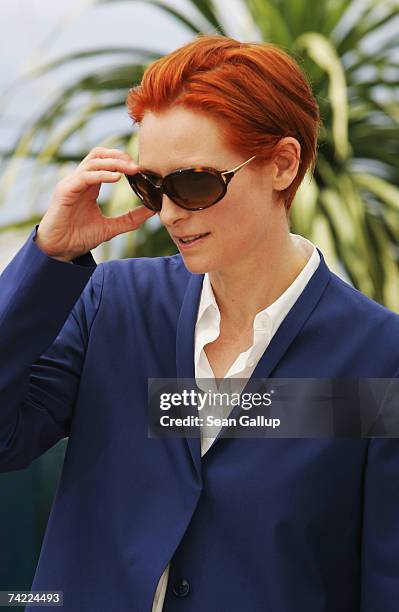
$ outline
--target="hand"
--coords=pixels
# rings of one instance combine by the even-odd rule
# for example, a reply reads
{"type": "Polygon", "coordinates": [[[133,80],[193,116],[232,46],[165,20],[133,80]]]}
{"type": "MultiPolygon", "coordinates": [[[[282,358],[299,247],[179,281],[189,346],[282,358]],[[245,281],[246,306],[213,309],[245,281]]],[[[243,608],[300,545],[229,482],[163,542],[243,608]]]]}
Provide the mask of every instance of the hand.
{"type": "Polygon", "coordinates": [[[127,153],[117,149],[94,147],[70,176],[63,178],[56,186],[48,209],[42,219],[38,228],[35,241],[38,247],[48,255],[62,261],[69,261],[89,251],[117,235],[137,229],[144,221],[157,213],[141,205],[117,217],[105,217],[102,213],[97,201],[102,183],[116,183],[123,173],[134,174],[138,171],[138,166],[127,153]]]}

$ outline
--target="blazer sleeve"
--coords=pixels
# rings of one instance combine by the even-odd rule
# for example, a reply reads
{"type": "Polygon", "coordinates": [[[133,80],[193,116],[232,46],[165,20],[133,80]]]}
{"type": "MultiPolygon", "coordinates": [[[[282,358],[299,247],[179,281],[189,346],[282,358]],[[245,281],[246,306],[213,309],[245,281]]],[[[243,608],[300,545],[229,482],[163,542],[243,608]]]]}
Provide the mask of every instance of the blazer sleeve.
{"type": "Polygon", "coordinates": [[[38,224],[22,247],[0,275],[0,472],[22,469],[61,439],[69,435],[73,410],[90,329],[100,303],[102,288],[102,264],[97,265],[90,252],[73,260],[72,264],[47,256],[35,243],[38,224]]]}
{"type": "MultiPolygon", "coordinates": [[[[361,612],[397,612],[399,604],[399,438],[370,438],[365,476],[361,560],[362,573],[361,586],[361,612]]],[[[399,376],[399,369],[395,375],[396,380],[399,376]]]]}

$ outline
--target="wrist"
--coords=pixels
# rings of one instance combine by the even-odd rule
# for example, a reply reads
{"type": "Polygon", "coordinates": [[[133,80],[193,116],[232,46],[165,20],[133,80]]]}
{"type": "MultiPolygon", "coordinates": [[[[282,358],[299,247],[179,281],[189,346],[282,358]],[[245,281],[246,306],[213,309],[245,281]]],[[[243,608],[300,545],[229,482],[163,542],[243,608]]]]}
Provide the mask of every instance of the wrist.
{"type": "Polygon", "coordinates": [[[39,249],[49,257],[50,257],[59,261],[62,261],[68,263],[72,263],[73,256],[69,256],[60,254],[53,254],[48,251],[42,244],[40,240],[40,238],[37,233],[34,239],[34,240],[39,249]]]}

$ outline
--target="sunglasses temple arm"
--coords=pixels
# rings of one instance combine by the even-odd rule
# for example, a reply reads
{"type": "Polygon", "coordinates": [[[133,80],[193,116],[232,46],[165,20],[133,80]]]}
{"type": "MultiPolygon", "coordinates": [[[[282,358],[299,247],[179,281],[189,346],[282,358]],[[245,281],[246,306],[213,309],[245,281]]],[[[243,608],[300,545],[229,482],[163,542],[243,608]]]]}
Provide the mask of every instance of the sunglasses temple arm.
{"type": "Polygon", "coordinates": [[[229,171],[222,172],[222,175],[230,175],[231,173],[231,177],[227,177],[225,178],[230,178],[247,164],[251,161],[256,157],[256,155],[252,156],[252,157],[236,167],[229,171]]]}
{"type": "Polygon", "coordinates": [[[146,176],[145,175],[146,180],[156,189],[163,195],[164,192],[163,191],[162,185],[158,185],[154,183],[151,179],[146,176]]]}

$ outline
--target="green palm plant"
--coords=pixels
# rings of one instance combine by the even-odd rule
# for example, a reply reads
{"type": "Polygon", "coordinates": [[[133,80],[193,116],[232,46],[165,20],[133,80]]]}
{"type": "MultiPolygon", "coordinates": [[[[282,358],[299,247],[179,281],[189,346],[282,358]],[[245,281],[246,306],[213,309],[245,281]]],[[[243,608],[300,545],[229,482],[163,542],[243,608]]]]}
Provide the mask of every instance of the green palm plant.
{"type": "MultiPolygon", "coordinates": [[[[313,177],[307,177],[299,189],[292,207],[291,231],[304,235],[320,246],[330,267],[338,273],[344,272],[356,288],[392,309],[399,312],[399,159],[397,153],[399,111],[394,99],[399,70],[395,48],[395,28],[388,32],[397,17],[398,0],[364,0],[360,2],[348,0],[243,0],[241,7],[246,30],[241,38],[268,41],[277,44],[295,57],[307,74],[320,106],[323,124],[320,134],[318,161],[313,177]]],[[[71,156],[62,151],[69,137],[83,129],[94,115],[123,106],[128,89],[139,82],[147,65],[160,56],[154,49],[106,48],[65,56],[36,70],[33,77],[68,63],[81,61],[88,57],[103,55],[113,58],[113,66],[79,78],[60,92],[43,113],[19,139],[14,150],[4,154],[8,164],[0,180],[0,197],[16,177],[18,160],[31,156],[43,163],[56,163],[62,173],[71,162],[78,162],[86,155],[87,149],[71,156]],[[89,94],[89,101],[70,117],[70,105],[81,93],[89,94]],[[39,136],[44,142],[39,152],[35,152],[34,141],[39,136]]],[[[169,5],[165,0],[146,0],[195,35],[202,32],[232,35],[225,23],[230,6],[211,0],[191,0],[194,17],[169,5]]],[[[176,249],[162,227],[145,225],[137,231],[124,235],[124,256],[149,256],[175,253],[176,249]]],[[[104,215],[124,213],[135,202],[126,181],[120,181],[104,204],[104,215]]],[[[96,144],[122,147],[137,157],[137,131],[129,129],[96,144]]],[[[34,215],[25,222],[30,225],[38,218],[34,215]]],[[[115,0],[97,0],[101,3],[110,3],[115,0]]]]}

